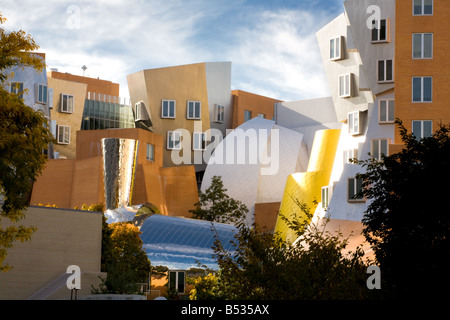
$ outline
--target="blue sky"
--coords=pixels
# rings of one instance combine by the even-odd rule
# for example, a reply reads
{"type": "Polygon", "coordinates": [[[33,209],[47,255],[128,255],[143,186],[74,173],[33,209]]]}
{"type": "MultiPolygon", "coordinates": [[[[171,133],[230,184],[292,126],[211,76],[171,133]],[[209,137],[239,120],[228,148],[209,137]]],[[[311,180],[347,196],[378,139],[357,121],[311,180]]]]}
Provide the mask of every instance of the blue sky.
{"type": "Polygon", "coordinates": [[[4,27],[10,30],[22,29],[31,34],[40,47],[39,51],[47,53],[47,64],[49,68],[58,68],[59,71],[82,75],[81,66],[87,65],[86,76],[97,77],[119,83],[121,87],[121,96],[128,98],[127,75],[141,70],[201,62],[232,61],[232,89],[239,89],[287,101],[292,101],[327,96],[329,93],[316,39],[316,31],[343,12],[343,0],[183,0],[31,0],[2,0],[0,11],[8,19],[4,27]]]}

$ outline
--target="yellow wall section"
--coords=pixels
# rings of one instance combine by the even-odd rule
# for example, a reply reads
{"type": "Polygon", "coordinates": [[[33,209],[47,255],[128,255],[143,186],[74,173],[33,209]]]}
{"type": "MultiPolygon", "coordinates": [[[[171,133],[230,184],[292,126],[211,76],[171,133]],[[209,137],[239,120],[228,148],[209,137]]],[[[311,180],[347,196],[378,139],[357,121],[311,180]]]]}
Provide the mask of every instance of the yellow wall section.
{"type": "Polygon", "coordinates": [[[282,215],[290,220],[295,219],[300,222],[306,219],[306,215],[302,212],[297,204],[296,200],[303,204],[306,204],[312,214],[313,214],[320,199],[321,195],[321,188],[328,185],[330,179],[340,135],[341,129],[330,129],[326,130],[321,130],[316,132],[309,162],[307,172],[295,173],[288,177],[284,193],[280,207],[280,211],[274,232],[278,232],[280,237],[288,242],[292,242],[296,240],[296,235],[281,218],[282,215]]]}

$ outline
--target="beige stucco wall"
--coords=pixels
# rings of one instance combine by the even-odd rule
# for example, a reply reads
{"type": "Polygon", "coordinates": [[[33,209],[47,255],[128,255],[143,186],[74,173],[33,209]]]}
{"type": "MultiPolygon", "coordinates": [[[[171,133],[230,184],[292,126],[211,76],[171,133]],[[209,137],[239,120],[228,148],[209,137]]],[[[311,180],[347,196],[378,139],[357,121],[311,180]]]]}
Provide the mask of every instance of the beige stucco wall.
{"type": "Polygon", "coordinates": [[[51,110],[51,117],[56,123],[58,125],[70,126],[71,130],[70,133],[70,144],[61,144],[55,143],[54,147],[54,151],[59,152],[61,158],[74,159],[76,156],[76,132],[81,129],[81,126],[87,88],[86,84],[63,80],[48,77],[48,87],[53,89],[53,107],[51,110]],[[61,94],[69,94],[74,96],[74,106],[73,113],[65,113],[61,112],[61,94]]]}
{"type": "MultiPolygon", "coordinates": [[[[25,219],[21,221],[21,225],[37,227],[37,231],[33,233],[30,241],[22,243],[17,241],[9,251],[5,262],[13,267],[10,271],[0,274],[0,300],[12,299],[19,300],[26,299],[53,280],[67,272],[67,266],[76,265],[80,267],[82,273],[88,273],[83,276],[81,284],[83,292],[77,294],[90,293],[91,283],[98,285],[98,279],[101,263],[101,246],[102,214],[95,212],[68,210],[40,207],[29,207],[25,215],[25,219]]],[[[70,299],[70,292],[65,285],[53,299],[70,299]]],[[[2,226],[8,225],[9,220],[2,218],[2,226]]]]}

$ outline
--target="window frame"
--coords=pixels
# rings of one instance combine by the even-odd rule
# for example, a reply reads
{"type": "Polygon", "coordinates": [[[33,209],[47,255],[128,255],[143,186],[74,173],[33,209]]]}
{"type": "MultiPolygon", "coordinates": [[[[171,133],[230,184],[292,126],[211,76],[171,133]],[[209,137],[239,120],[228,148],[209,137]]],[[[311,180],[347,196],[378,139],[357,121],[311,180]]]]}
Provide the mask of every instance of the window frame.
{"type": "Polygon", "coordinates": [[[375,139],[371,139],[371,158],[374,159],[378,161],[383,161],[383,156],[382,156],[384,153],[384,156],[389,156],[389,147],[390,139],[386,138],[373,138],[375,139]],[[378,150],[378,155],[375,156],[374,151],[374,145],[376,142],[378,150]],[[385,141],[386,143],[386,150],[382,150],[382,142],[385,141]]]}
{"type": "Polygon", "coordinates": [[[332,186],[323,186],[321,189],[321,199],[322,209],[326,209],[325,210],[329,207],[330,200],[332,196],[333,191],[332,186]],[[325,197],[327,199],[324,199],[324,195],[325,197]]]}
{"type": "Polygon", "coordinates": [[[10,93],[13,93],[17,95],[19,99],[23,99],[24,87],[24,83],[20,81],[10,81],[10,87],[9,89],[10,93]],[[18,85],[18,89],[17,87],[18,85]]]}
{"type": "Polygon", "coordinates": [[[433,33],[429,32],[424,32],[426,33],[412,33],[412,59],[417,60],[426,60],[433,59],[434,52],[433,51],[434,37],[433,33]],[[429,57],[424,57],[425,39],[425,35],[431,35],[431,49],[430,47],[431,56],[429,57]],[[420,57],[415,57],[414,52],[415,54],[414,46],[415,48],[415,44],[414,37],[416,36],[420,36],[420,42],[421,46],[420,51],[420,57]]]}
{"type": "Polygon", "coordinates": [[[155,162],[155,145],[148,143],[147,142],[146,149],[146,160],[147,160],[151,162],[155,162]]]}
{"type": "Polygon", "coordinates": [[[379,124],[390,124],[395,122],[395,99],[380,99],[378,102],[378,116],[379,124]],[[381,117],[381,107],[382,109],[381,103],[384,102],[385,102],[385,106],[386,110],[385,115],[386,113],[386,120],[382,120],[381,117]],[[389,118],[390,111],[393,107],[394,111],[393,114],[393,118],[391,121],[389,118]],[[392,102],[392,106],[391,104],[392,102]]]}
{"type": "Polygon", "coordinates": [[[349,177],[347,180],[347,202],[352,203],[360,203],[365,202],[365,198],[363,197],[359,197],[355,198],[355,196],[359,193],[358,184],[359,186],[358,182],[360,182],[361,189],[362,191],[362,179],[354,177],[349,177]],[[350,181],[353,180],[353,195],[351,198],[350,189],[350,181]]]}
{"type": "MultiPolygon", "coordinates": [[[[63,113],[72,114],[74,111],[74,95],[70,94],[61,93],[61,99],[60,108],[60,112],[63,113]],[[64,107],[64,97],[66,97],[66,101],[68,102],[70,99],[68,98],[71,98],[72,103],[71,104],[71,108],[65,110],[64,107]]],[[[67,107],[68,105],[69,107],[69,103],[67,103],[67,107]]]]}
{"type": "Polygon", "coordinates": [[[214,122],[219,123],[224,123],[224,116],[225,108],[223,105],[217,104],[215,105],[214,118],[214,122]]]}
{"type": "Polygon", "coordinates": [[[333,37],[329,39],[329,60],[332,61],[342,60],[344,56],[343,53],[343,36],[336,36],[338,37],[333,37]],[[337,49],[339,50],[339,54],[336,54],[337,49]],[[336,40],[338,40],[339,44],[338,45],[336,40]],[[332,43],[333,40],[333,45],[332,43]],[[332,50],[333,48],[333,52],[332,50]]]}
{"type": "Polygon", "coordinates": [[[176,100],[168,99],[162,99],[161,102],[161,118],[166,119],[175,119],[176,115],[176,100]],[[167,115],[165,115],[165,103],[167,103],[167,115]],[[173,103],[173,115],[171,115],[171,103],[173,103]]]}
{"type": "Polygon", "coordinates": [[[244,122],[248,121],[252,119],[252,111],[250,110],[244,110],[244,122]],[[248,115],[249,117],[246,116],[248,115]]]}
{"type": "Polygon", "coordinates": [[[181,142],[181,132],[179,131],[173,130],[175,131],[167,131],[167,141],[166,146],[167,150],[180,150],[182,149],[181,142]],[[171,137],[177,137],[177,135],[179,139],[172,140],[171,137]],[[170,145],[170,142],[172,142],[173,146],[170,145]],[[176,141],[178,141],[178,147],[176,142],[176,141]]]}
{"type": "Polygon", "coordinates": [[[187,111],[186,115],[187,119],[192,120],[200,120],[201,118],[201,101],[195,100],[188,100],[187,103],[187,111]],[[190,116],[190,111],[192,105],[193,109],[192,116],[190,116]],[[196,113],[197,110],[196,109],[197,103],[198,105],[198,116],[196,113]]]}
{"type": "Polygon", "coordinates": [[[183,270],[169,270],[169,272],[168,286],[170,290],[174,284],[175,285],[175,289],[178,295],[184,295],[186,290],[186,272],[183,270]],[[181,286],[180,285],[180,274],[183,274],[182,280],[183,282],[181,286]],[[175,274],[175,279],[172,278],[173,274],[175,274]],[[182,290],[179,289],[182,288],[182,290]]]}
{"type": "Polygon", "coordinates": [[[342,74],[338,76],[338,94],[339,98],[348,98],[353,97],[353,91],[352,86],[353,80],[352,82],[353,74],[351,73],[345,73],[347,74],[342,74]],[[344,90],[341,90],[341,82],[344,86],[344,90]],[[342,82],[341,79],[345,79],[342,82]],[[340,93],[343,91],[343,94],[340,93]],[[347,82],[347,78],[348,76],[348,80],[347,82]]]}
{"type": "Polygon", "coordinates": [[[394,63],[393,59],[386,59],[382,60],[377,60],[377,82],[380,83],[390,83],[394,82],[394,63]],[[387,70],[388,70],[387,66],[389,61],[391,62],[391,75],[390,73],[391,79],[387,79],[387,70]],[[383,78],[384,79],[380,80],[380,62],[384,63],[383,64],[383,78]]]}
{"type": "Polygon", "coordinates": [[[349,161],[349,160],[352,159],[358,159],[358,149],[346,149],[344,150],[343,151],[343,158],[344,164],[354,164],[349,161]]]}
{"type": "Polygon", "coordinates": [[[389,18],[385,18],[383,19],[377,20],[373,20],[374,22],[374,24],[380,23],[380,28],[375,28],[377,27],[372,28],[371,32],[370,33],[370,39],[372,44],[382,43],[386,43],[390,41],[390,20],[389,18]],[[382,27],[381,28],[382,21],[385,21],[385,39],[380,39],[382,27]],[[374,31],[375,29],[377,32],[377,39],[375,40],[373,39],[374,31]]]}
{"type": "Polygon", "coordinates": [[[415,2],[418,0],[412,0],[412,15],[415,16],[433,16],[434,12],[434,2],[435,1],[431,0],[431,13],[424,13],[425,9],[425,0],[419,0],[417,1],[421,1],[421,6],[420,4],[421,9],[421,13],[415,13],[415,2]]]}
{"type": "Polygon", "coordinates": [[[412,102],[415,103],[432,103],[433,101],[433,77],[431,76],[413,76],[412,79],[412,102]],[[421,89],[420,96],[420,101],[415,101],[414,98],[414,79],[421,79],[421,86],[420,91],[421,89]],[[425,79],[428,78],[431,80],[430,85],[431,83],[430,96],[430,100],[428,101],[424,101],[424,79],[425,79]]]}
{"type": "Polygon", "coordinates": [[[48,102],[48,86],[47,84],[37,83],[35,85],[35,102],[37,103],[46,105],[48,102]],[[42,100],[41,97],[41,87],[42,89],[42,100]],[[45,87],[45,94],[44,94],[43,90],[45,87]]]}
{"type": "Polygon", "coordinates": [[[431,124],[430,127],[430,135],[428,136],[427,137],[431,137],[433,134],[433,121],[431,120],[412,120],[411,125],[411,133],[413,134],[417,141],[420,141],[421,139],[426,138],[424,135],[424,124],[425,122],[429,122],[431,124]],[[421,126],[421,136],[419,137],[414,134],[414,123],[416,122],[420,122],[421,126]]]}
{"type": "Polygon", "coordinates": [[[348,129],[349,134],[354,135],[359,135],[362,133],[361,122],[361,112],[359,111],[355,111],[347,113],[348,129]],[[353,130],[355,129],[355,124],[359,125],[358,126],[358,130],[357,131],[353,130]],[[354,116],[357,115],[357,117],[354,116]]]}
{"type": "Polygon", "coordinates": [[[195,151],[204,151],[206,148],[207,137],[205,132],[193,132],[192,150],[195,151]]]}
{"type": "Polygon", "coordinates": [[[70,144],[71,127],[66,125],[58,125],[57,128],[57,135],[56,140],[57,138],[57,144],[67,145],[70,144]],[[63,139],[61,142],[60,137],[61,136],[60,132],[61,128],[63,131],[62,136],[63,134],[63,139]],[[66,139],[66,133],[67,135],[67,142],[66,139]],[[68,133],[65,132],[68,131],[68,133]]]}

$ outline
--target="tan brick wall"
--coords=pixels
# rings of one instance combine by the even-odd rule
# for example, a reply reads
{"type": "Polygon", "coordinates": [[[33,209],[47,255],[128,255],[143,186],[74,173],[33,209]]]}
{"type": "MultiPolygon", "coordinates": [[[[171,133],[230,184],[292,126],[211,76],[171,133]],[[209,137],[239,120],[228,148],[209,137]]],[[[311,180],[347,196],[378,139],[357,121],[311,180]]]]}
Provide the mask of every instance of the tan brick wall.
{"type": "MultiPolygon", "coordinates": [[[[40,207],[29,207],[21,224],[27,226],[36,226],[37,230],[32,236],[30,241],[22,243],[17,241],[12,248],[8,250],[6,262],[14,268],[5,273],[0,273],[0,300],[13,299],[26,299],[53,280],[67,271],[67,267],[71,265],[79,265],[81,272],[100,273],[101,255],[101,242],[102,214],[93,212],[68,210],[40,207]]],[[[61,295],[54,296],[54,298],[70,298],[70,291],[66,287],[61,289],[61,295]]],[[[90,281],[97,282],[96,278],[82,282],[82,288],[90,289],[90,281]]],[[[2,219],[3,227],[7,224],[6,220],[2,219]]]]}

